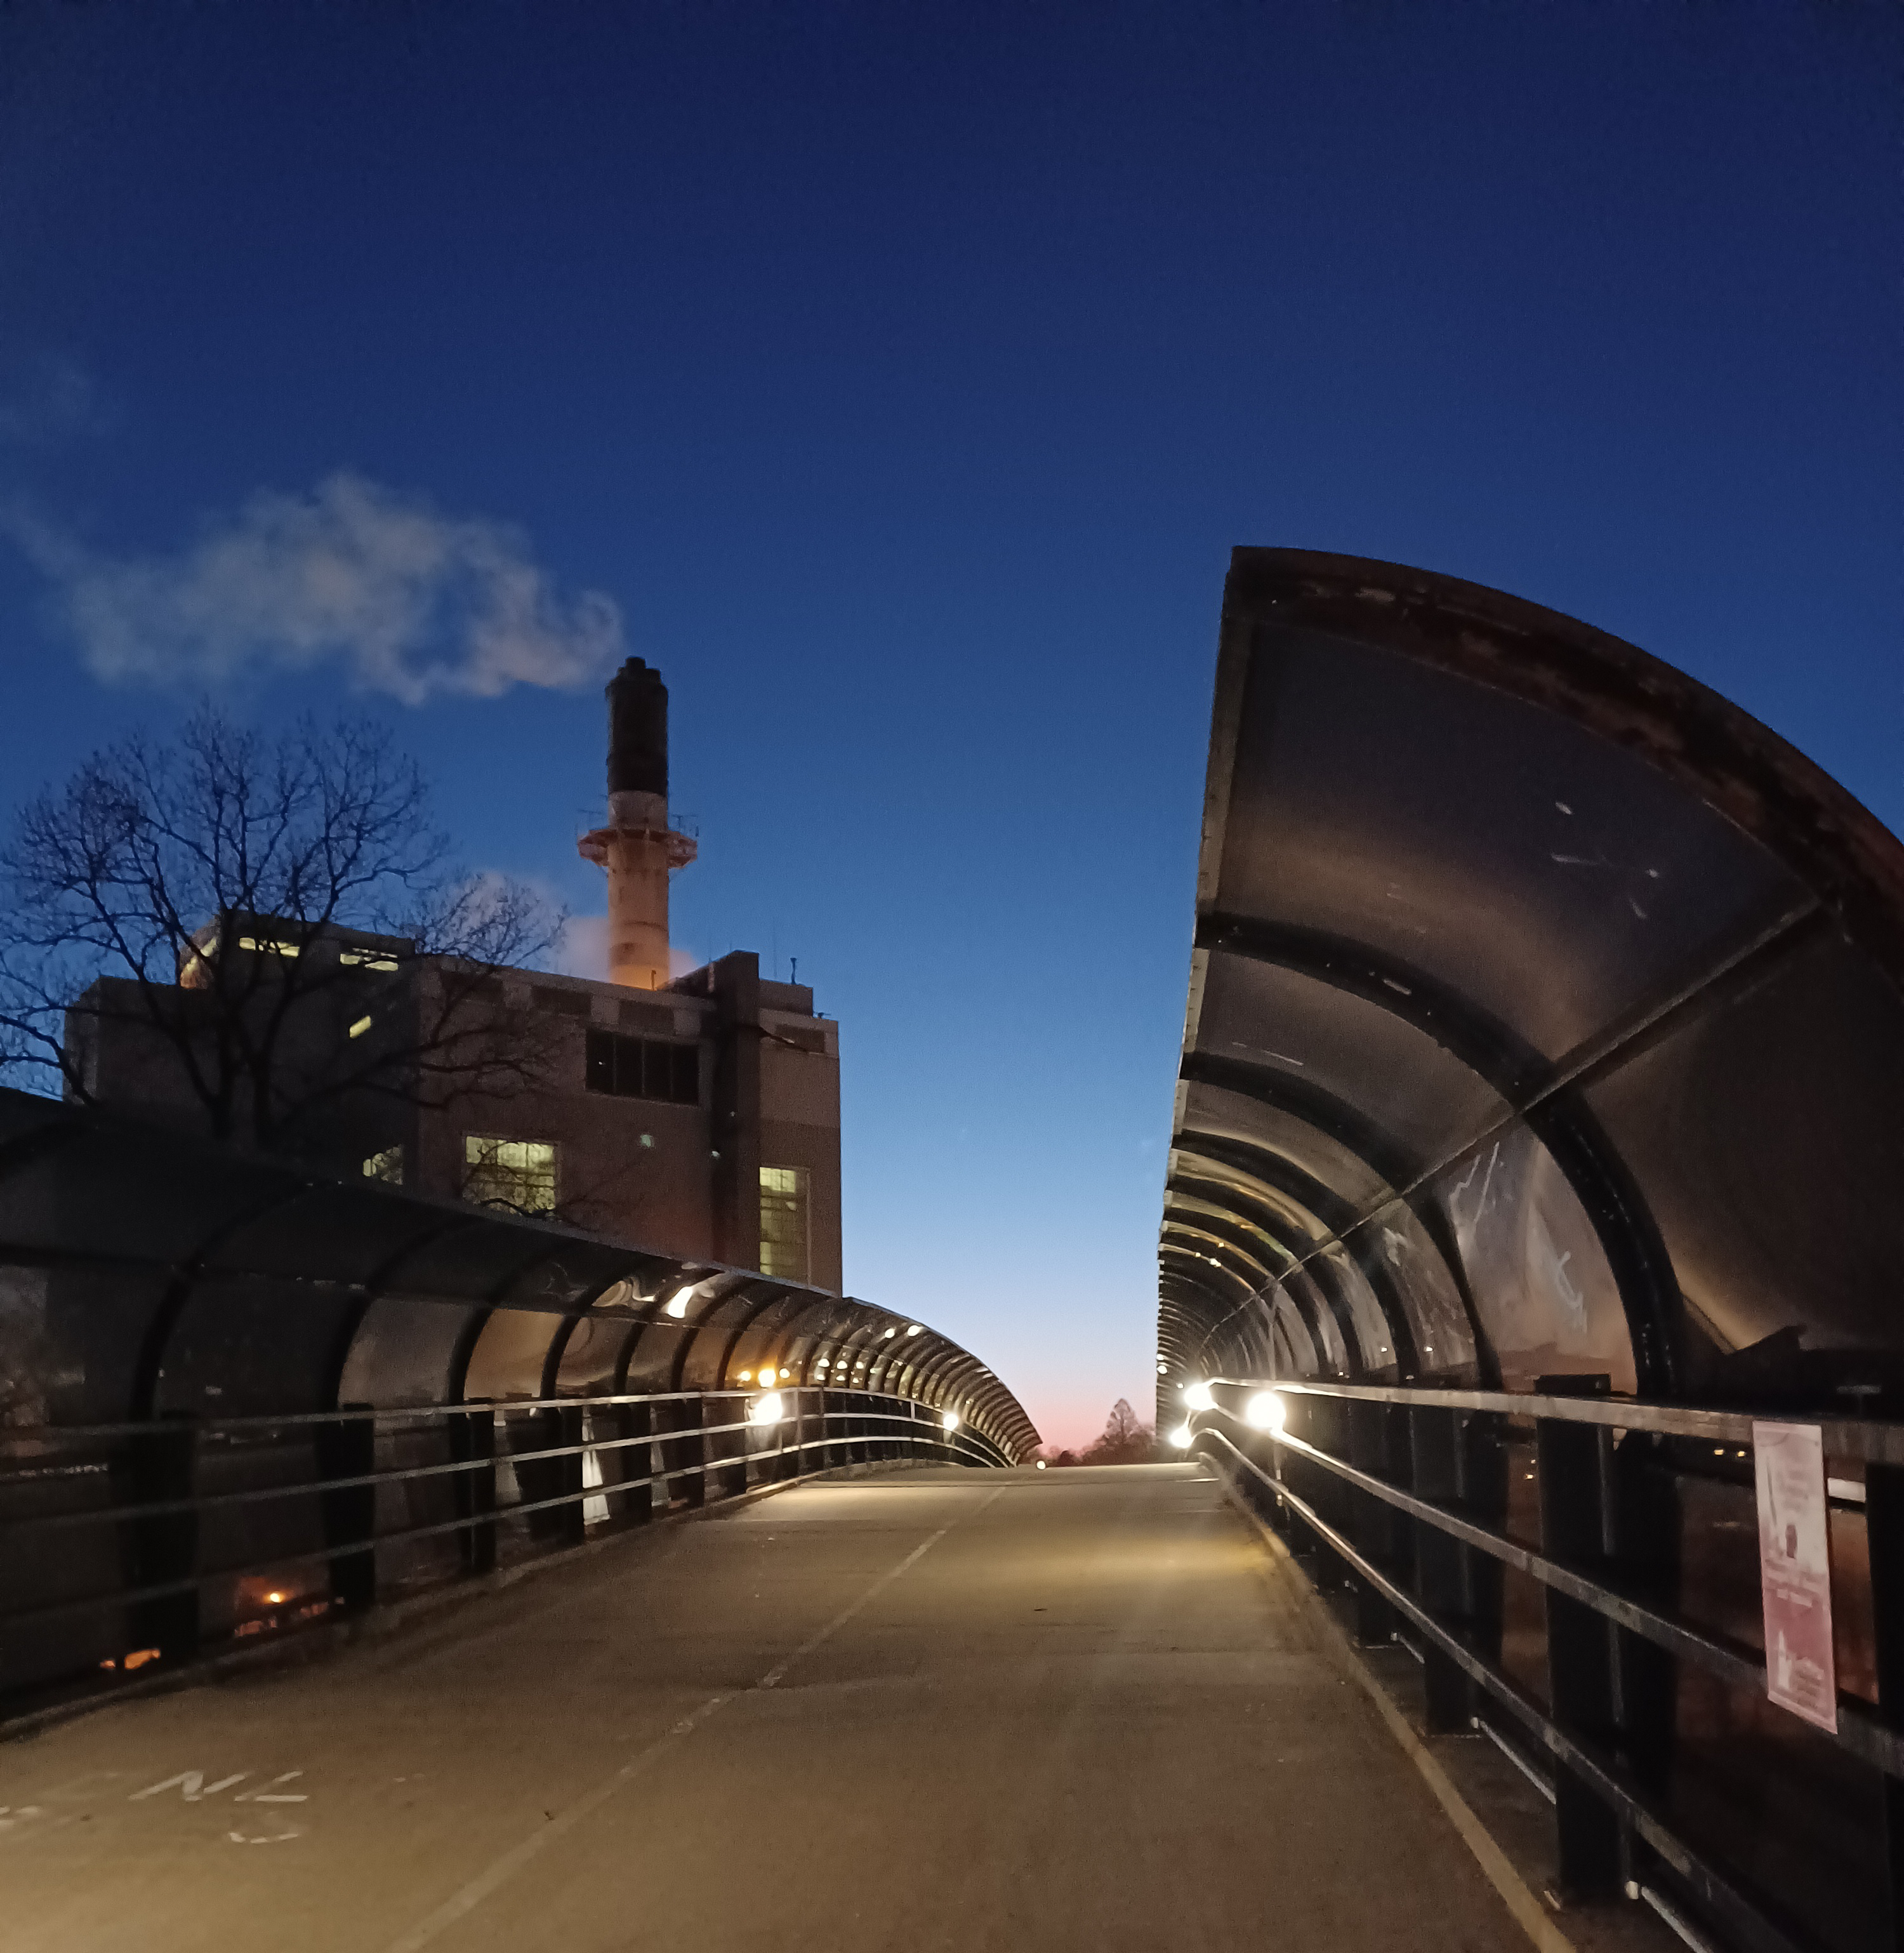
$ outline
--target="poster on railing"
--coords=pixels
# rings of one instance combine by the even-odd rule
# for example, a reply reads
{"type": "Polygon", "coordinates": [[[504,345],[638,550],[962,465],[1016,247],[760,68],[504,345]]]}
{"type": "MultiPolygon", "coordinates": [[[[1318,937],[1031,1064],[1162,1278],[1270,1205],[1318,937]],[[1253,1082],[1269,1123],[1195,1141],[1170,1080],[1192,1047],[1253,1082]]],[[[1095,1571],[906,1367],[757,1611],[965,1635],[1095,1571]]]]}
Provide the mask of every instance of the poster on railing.
{"type": "Polygon", "coordinates": [[[1837,1724],[1831,1608],[1827,1505],[1821,1434],[1817,1425],[1754,1422],[1752,1428],[1755,1469],[1768,1696],[1771,1701],[1821,1729],[1836,1732],[1837,1724]]]}

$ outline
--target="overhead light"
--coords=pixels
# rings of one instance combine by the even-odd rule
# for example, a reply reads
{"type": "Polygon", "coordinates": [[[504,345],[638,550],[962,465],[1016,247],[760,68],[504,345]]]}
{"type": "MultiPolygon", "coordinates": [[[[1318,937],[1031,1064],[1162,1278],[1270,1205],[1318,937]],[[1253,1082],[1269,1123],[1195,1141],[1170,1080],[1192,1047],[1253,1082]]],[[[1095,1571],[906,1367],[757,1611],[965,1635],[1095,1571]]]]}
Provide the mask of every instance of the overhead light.
{"type": "Polygon", "coordinates": [[[948,1431],[954,1431],[959,1428],[961,1422],[960,1414],[955,1411],[947,1410],[943,1413],[941,1420],[942,1428],[948,1431]]]}
{"type": "Polygon", "coordinates": [[[1252,1428],[1281,1432],[1286,1427],[1287,1415],[1286,1405],[1275,1391],[1262,1391],[1252,1397],[1245,1409],[1245,1420],[1252,1428]]]}
{"type": "Polygon", "coordinates": [[[1036,1469],[1043,1470],[1047,1469],[1047,1461],[1042,1459],[1035,1461],[1036,1469]]]}
{"type": "MultiPolygon", "coordinates": [[[[742,1383],[750,1383],[752,1380],[752,1371],[748,1369],[743,1369],[737,1373],[737,1380],[742,1383]]],[[[765,1382],[771,1381],[763,1372],[762,1381],[765,1382]]]]}
{"type": "Polygon", "coordinates": [[[763,1386],[769,1386],[774,1384],[782,1374],[771,1365],[763,1365],[759,1374],[759,1381],[763,1386]]]}
{"type": "Polygon", "coordinates": [[[680,1289],[665,1306],[665,1314],[678,1320],[684,1318],[689,1301],[694,1292],[691,1286],[680,1289]]]}
{"type": "Polygon", "coordinates": [[[905,1332],[907,1337],[915,1336],[921,1332],[922,1326],[915,1323],[909,1326],[905,1332]]]}
{"type": "Polygon", "coordinates": [[[1173,1447],[1180,1450],[1186,1450],[1191,1444],[1192,1434],[1190,1425],[1187,1422],[1173,1429],[1169,1434],[1169,1441],[1173,1447]]]}
{"type": "Polygon", "coordinates": [[[890,1327],[884,1332],[884,1340],[891,1340],[896,1336],[897,1332],[896,1328],[890,1327]]]}
{"type": "Polygon", "coordinates": [[[750,1405],[747,1412],[748,1421],[756,1425],[770,1425],[781,1421],[784,1415],[783,1400],[777,1393],[770,1392],[756,1399],[750,1405]]]}
{"type": "Polygon", "coordinates": [[[1185,1402],[1194,1411],[1207,1410],[1213,1408],[1213,1400],[1208,1384],[1198,1380],[1185,1386],[1182,1393],[1185,1402]]]}

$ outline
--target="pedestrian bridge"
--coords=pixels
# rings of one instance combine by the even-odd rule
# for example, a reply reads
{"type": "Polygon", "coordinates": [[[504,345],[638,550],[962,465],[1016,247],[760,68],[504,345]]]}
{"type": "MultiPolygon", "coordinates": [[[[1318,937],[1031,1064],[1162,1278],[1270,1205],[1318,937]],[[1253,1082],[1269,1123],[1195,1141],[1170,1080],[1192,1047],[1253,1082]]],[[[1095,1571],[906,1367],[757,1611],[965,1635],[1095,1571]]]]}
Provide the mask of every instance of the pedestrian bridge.
{"type": "MultiPolygon", "coordinates": [[[[1306,1591],[1196,1466],[1046,1471],[885,1467],[781,1490],[554,1563],[515,1584],[411,1616],[309,1663],[231,1672],[221,1682],[119,1705],[0,1749],[7,1945],[41,1953],[127,1942],[159,1953],[225,1945],[386,1953],[550,1946],[584,1953],[653,1945],[794,1948],[1279,1946],[1505,1953],[1525,1936],[1305,1600],[1306,1591]]],[[[1539,1807],[1504,1764],[1493,1794],[1539,1807]]]]}

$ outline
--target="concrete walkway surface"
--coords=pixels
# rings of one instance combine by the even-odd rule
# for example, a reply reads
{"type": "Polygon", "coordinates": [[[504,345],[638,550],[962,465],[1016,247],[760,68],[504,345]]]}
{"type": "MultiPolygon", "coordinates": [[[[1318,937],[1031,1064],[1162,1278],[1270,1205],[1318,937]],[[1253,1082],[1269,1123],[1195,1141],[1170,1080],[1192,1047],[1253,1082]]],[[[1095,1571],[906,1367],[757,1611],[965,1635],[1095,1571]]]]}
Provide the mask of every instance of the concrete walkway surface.
{"type": "Polygon", "coordinates": [[[1370,1705],[1314,1644],[1292,1582],[1197,1466],[984,1472],[945,1469],[818,1482],[640,1536],[333,1654],[113,1707],[0,1747],[0,1945],[8,1953],[205,1953],[211,1948],[458,1953],[529,1948],[854,1953],[866,1948],[1286,1949],[1292,1953],[1521,1953],[1528,1943],[1370,1705]]]}

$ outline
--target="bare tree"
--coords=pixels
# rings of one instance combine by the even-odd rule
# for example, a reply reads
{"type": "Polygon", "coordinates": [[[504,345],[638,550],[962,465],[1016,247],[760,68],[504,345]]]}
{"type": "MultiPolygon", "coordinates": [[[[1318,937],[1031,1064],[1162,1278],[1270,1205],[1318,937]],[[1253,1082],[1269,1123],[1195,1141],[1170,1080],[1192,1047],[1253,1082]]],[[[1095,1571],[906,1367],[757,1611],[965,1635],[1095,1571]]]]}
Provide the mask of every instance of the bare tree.
{"type": "Polygon", "coordinates": [[[540,958],[554,942],[562,919],[521,884],[453,869],[420,771],[372,721],[346,720],[325,729],[308,719],[271,740],[205,707],[169,744],[136,735],[89,759],[65,785],[25,806],[0,856],[0,1077],[86,1102],[102,1096],[102,1051],[121,1078],[130,1059],[153,1082],[153,1096],[199,1105],[212,1133],[279,1151],[305,1146],[324,1109],[355,1094],[436,1107],[472,1093],[503,1094],[534,1080],[541,1056],[527,1020],[507,1008],[497,971],[540,958]]]}
{"type": "Polygon", "coordinates": [[[1154,1428],[1142,1424],[1128,1400],[1120,1397],[1113,1405],[1103,1433],[1080,1455],[1079,1463],[1091,1465],[1149,1462],[1157,1456],[1154,1428]]]}

